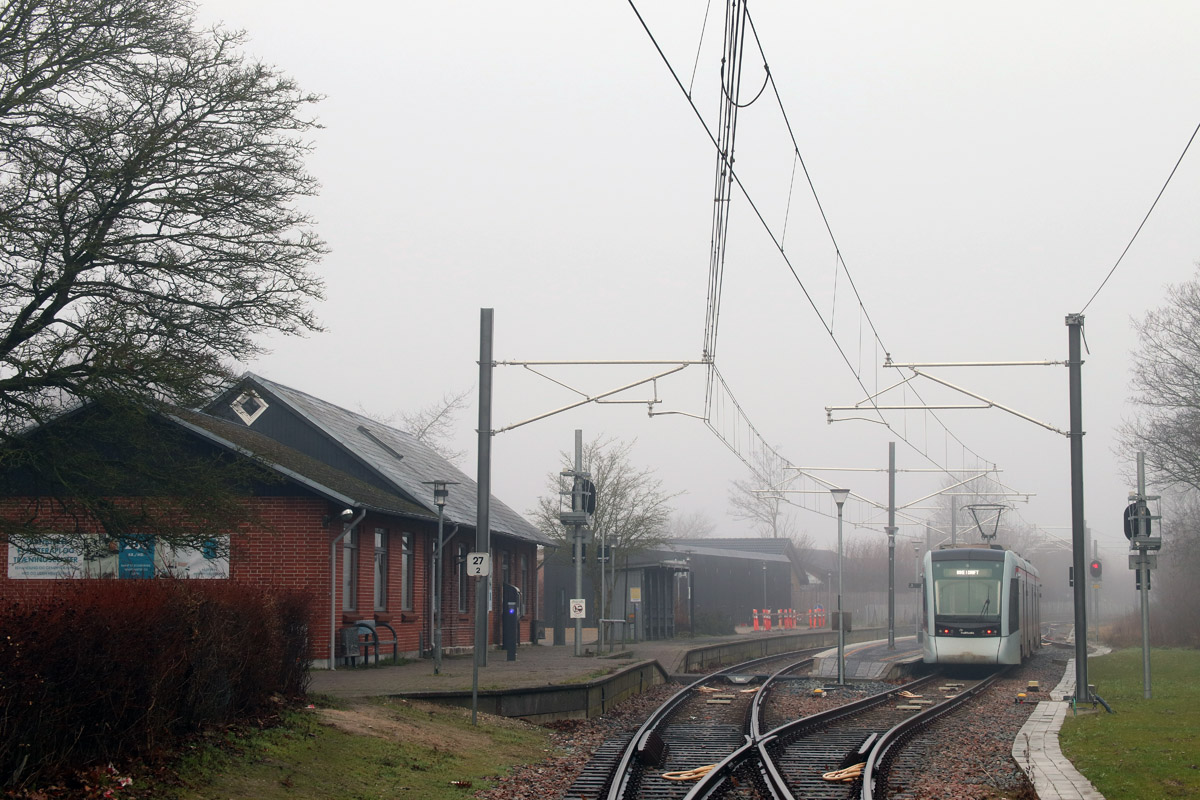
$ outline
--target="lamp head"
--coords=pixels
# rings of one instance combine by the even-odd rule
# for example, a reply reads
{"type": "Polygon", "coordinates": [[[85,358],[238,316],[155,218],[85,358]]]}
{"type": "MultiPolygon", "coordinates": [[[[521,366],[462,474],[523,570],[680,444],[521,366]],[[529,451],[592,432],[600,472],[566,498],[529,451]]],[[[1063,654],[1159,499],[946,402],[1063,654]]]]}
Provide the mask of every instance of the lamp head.
{"type": "Polygon", "coordinates": [[[830,491],[834,501],[840,510],[845,502],[850,492],[850,490],[842,488],[831,488],[830,491]]]}
{"type": "Polygon", "coordinates": [[[355,517],[355,510],[352,508],[345,508],[342,511],[335,515],[329,515],[323,518],[323,526],[327,527],[332,521],[336,520],[343,523],[348,523],[355,517]]]}

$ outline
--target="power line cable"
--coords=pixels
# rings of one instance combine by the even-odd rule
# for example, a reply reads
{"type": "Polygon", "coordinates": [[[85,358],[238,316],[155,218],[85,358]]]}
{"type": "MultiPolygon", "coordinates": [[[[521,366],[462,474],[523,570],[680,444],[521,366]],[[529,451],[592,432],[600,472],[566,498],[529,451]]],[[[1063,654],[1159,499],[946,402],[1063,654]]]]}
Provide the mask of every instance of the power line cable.
{"type": "MultiPolygon", "coordinates": [[[[631,8],[719,155],[718,174],[735,183],[781,256],[812,309],[830,337],[840,356],[869,400],[880,422],[929,463],[949,473],[947,467],[937,463],[926,451],[915,444],[889,422],[878,407],[873,395],[867,388],[833,330],[820,311],[784,248],[733,167],[731,152],[723,147],[724,135],[720,142],[709,126],[633,0],[627,0],[631,8]]],[[[801,165],[836,253],[835,264],[846,272],[861,312],[866,318],[877,343],[887,351],[845,263],[830,224],[798,147],[789,121],[788,128],[794,149],[794,155],[801,165]]],[[[716,355],[708,349],[714,344],[716,324],[719,314],[719,298],[723,269],[724,241],[717,246],[714,239],[712,256],[720,255],[719,267],[710,270],[709,292],[710,296],[706,328],[705,357],[716,355]]],[[[745,12],[778,103],[786,118],[781,99],[752,20],[745,12]]],[[[945,433],[982,463],[991,463],[970,448],[943,423],[937,415],[931,413],[945,433]]],[[[712,370],[706,396],[706,408],[712,394],[712,370]]],[[[730,103],[726,92],[726,103],[723,107],[737,108],[736,103],[730,103]]],[[[731,124],[726,119],[722,127],[722,134],[731,124]]],[[[714,215],[714,232],[718,216],[714,215]]],[[[725,208],[727,214],[728,200],[726,196],[725,208]]]]}
{"type": "Polygon", "coordinates": [[[1112,276],[1123,259],[1128,252],[1164,193],[1200,129],[1199,123],[1188,141],[1163,185],[1137,229],[1115,263],[1091,297],[1078,313],[1083,314],[1087,309],[1112,276]]]}
{"type": "Polygon", "coordinates": [[[712,0],[708,0],[703,21],[700,35],[697,46],[697,50],[694,62],[692,74],[688,89],[686,93],[690,100],[695,79],[706,30],[708,18],[711,11],[712,0]]]}

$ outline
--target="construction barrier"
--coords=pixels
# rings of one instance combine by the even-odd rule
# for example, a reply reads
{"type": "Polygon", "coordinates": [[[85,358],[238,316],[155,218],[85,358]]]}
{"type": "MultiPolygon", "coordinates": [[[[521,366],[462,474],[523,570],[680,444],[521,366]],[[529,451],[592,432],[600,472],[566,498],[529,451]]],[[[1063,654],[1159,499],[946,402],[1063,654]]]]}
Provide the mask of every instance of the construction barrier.
{"type": "MultiPolygon", "coordinates": [[[[777,630],[794,630],[800,627],[801,611],[793,608],[781,609],[752,609],[751,616],[751,624],[753,632],[777,630]]],[[[823,611],[819,609],[808,609],[808,627],[813,628],[822,627],[824,618],[823,611]]]]}

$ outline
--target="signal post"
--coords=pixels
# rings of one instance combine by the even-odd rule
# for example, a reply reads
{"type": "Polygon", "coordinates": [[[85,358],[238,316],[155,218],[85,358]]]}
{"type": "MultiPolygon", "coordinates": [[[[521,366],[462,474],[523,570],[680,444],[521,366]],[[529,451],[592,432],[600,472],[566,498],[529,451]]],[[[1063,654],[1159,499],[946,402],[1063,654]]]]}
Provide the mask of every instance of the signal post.
{"type": "Polygon", "coordinates": [[[1153,536],[1151,523],[1156,517],[1152,516],[1147,505],[1147,500],[1159,498],[1145,495],[1144,453],[1138,452],[1137,460],[1138,491],[1129,495],[1131,503],[1125,510],[1123,524],[1125,536],[1130,542],[1129,568],[1135,571],[1135,585],[1140,595],[1142,624],[1143,680],[1144,699],[1152,699],[1149,638],[1149,603],[1148,596],[1151,580],[1151,571],[1157,567],[1157,552],[1162,546],[1161,536],[1153,536]]]}

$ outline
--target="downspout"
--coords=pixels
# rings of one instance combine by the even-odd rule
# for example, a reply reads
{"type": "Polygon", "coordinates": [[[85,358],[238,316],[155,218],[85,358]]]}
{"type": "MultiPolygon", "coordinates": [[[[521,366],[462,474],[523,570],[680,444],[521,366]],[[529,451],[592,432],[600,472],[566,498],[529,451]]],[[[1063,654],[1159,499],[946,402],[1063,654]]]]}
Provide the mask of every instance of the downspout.
{"type": "Polygon", "coordinates": [[[337,610],[336,606],[337,592],[337,549],[342,540],[353,531],[366,515],[365,507],[347,524],[343,524],[343,532],[331,542],[331,620],[329,660],[329,670],[336,670],[336,646],[337,610]]]}
{"type": "Polygon", "coordinates": [[[440,580],[444,573],[443,549],[445,545],[449,544],[460,528],[458,523],[451,523],[452,527],[449,534],[443,541],[439,541],[431,560],[431,579],[429,585],[436,588],[429,596],[430,644],[430,651],[432,656],[439,621],[444,632],[444,609],[441,605],[442,595],[444,595],[444,583],[440,580]],[[435,619],[435,613],[440,619],[435,619]]]}

